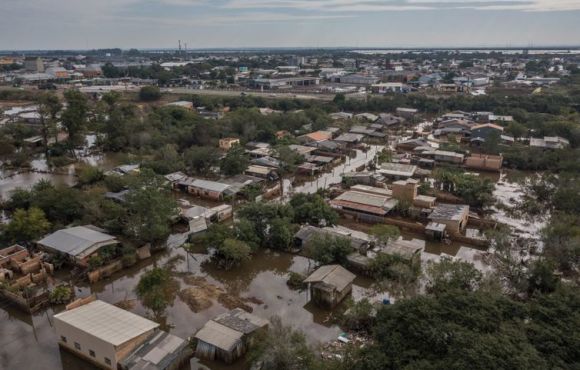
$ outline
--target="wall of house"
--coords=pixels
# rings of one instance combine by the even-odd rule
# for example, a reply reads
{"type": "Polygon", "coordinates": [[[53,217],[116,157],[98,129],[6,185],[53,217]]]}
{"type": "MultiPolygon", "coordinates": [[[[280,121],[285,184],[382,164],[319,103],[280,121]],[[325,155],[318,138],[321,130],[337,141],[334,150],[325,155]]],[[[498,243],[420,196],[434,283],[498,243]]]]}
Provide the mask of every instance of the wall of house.
{"type": "Polygon", "coordinates": [[[93,361],[106,368],[113,369],[117,369],[116,351],[113,345],[76,328],[55,317],[54,320],[54,324],[60,346],[64,347],[80,357],[93,361]],[[94,351],[95,357],[90,356],[90,350],[94,351]],[[75,343],[80,344],[80,349],[75,348],[75,343]],[[112,362],[108,365],[104,358],[108,359],[112,362]],[[61,338],[66,337],[66,342],[61,338]]]}

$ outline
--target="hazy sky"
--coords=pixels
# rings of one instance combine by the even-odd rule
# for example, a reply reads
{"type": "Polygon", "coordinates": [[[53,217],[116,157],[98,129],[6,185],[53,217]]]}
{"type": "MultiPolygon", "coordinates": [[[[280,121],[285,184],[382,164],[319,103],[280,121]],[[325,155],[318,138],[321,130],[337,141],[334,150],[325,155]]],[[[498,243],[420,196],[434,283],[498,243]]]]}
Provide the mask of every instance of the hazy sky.
{"type": "Polygon", "coordinates": [[[161,48],[176,47],[178,38],[188,43],[189,48],[224,47],[319,47],[350,46],[361,47],[434,46],[473,46],[580,45],[580,0],[0,0],[0,49],[46,49],[65,48],[74,49],[114,47],[161,48]]]}

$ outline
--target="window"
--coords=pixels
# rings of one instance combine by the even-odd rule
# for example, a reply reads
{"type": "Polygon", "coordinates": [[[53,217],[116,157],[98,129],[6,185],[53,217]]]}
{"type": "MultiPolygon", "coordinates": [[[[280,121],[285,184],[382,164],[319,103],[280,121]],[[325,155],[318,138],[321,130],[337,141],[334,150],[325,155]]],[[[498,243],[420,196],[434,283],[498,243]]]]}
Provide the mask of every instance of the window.
{"type": "Polygon", "coordinates": [[[96,357],[95,352],[93,350],[89,350],[89,353],[91,357],[96,357]]]}
{"type": "Polygon", "coordinates": [[[81,350],[81,345],[77,342],[74,343],[75,349],[80,350],[81,350]]]}
{"type": "Polygon", "coordinates": [[[62,342],[67,343],[67,338],[64,336],[62,336],[60,337],[62,342]]]}
{"type": "Polygon", "coordinates": [[[111,360],[109,358],[105,357],[104,359],[106,364],[109,365],[111,365],[111,360]]]}

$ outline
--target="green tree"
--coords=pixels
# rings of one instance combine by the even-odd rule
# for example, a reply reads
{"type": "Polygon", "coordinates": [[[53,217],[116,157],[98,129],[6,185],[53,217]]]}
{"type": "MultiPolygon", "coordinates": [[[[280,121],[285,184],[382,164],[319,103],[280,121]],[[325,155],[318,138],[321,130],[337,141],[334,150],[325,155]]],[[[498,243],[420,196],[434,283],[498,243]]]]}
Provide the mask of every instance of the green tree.
{"type": "Polygon", "coordinates": [[[49,139],[50,135],[54,135],[55,138],[58,138],[58,131],[56,126],[57,122],[57,116],[62,108],[62,105],[56,95],[49,93],[44,93],[38,97],[38,111],[40,115],[41,130],[43,139],[43,143],[46,157],[48,158],[50,154],[49,149],[49,139]]]}
{"type": "Polygon", "coordinates": [[[166,237],[170,234],[170,226],[172,221],[178,214],[176,201],[164,187],[162,179],[150,174],[141,173],[141,180],[131,188],[126,198],[125,206],[127,210],[126,228],[125,229],[126,234],[142,242],[152,242],[159,241],[166,237]]]}
{"type": "Polygon", "coordinates": [[[372,226],[369,232],[369,234],[373,236],[378,243],[382,245],[387,245],[391,241],[399,239],[400,233],[398,227],[390,225],[378,224],[372,226]]]}
{"type": "Polygon", "coordinates": [[[240,174],[244,172],[247,168],[249,164],[249,159],[243,147],[239,145],[234,145],[228,152],[222,160],[221,169],[223,173],[229,176],[240,174]]]}
{"type": "Polygon", "coordinates": [[[202,175],[207,175],[210,171],[211,167],[215,166],[219,164],[219,153],[216,148],[212,147],[203,147],[195,146],[190,148],[185,151],[184,156],[185,163],[190,170],[193,174],[202,175]]]}
{"type": "Polygon", "coordinates": [[[149,102],[159,100],[161,97],[161,93],[159,87],[155,86],[145,86],[141,88],[139,93],[139,97],[141,101],[149,102]]]}
{"type": "Polygon", "coordinates": [[[142,302],[144,306],[150,309],[155,313],[158,314],[164,311],[168,305],[172,303],[175,298],[175,295],[178,288],[178,283],[172,278],[169,270],[158,267],[144,273],[141,277],[135,289],[136,294],[142,302]]]}
{"type": "Polygon", "coordinates": [[[345,262],[348,255],[353,252],[353,249],[349,239],[335,236],[325,233],[323,234],[318,234],[311,238],[306,247],[306,252],[308,256],[321,265],[336,263],[340,264],[345,262]]]}
{"type": "Polygon", "coordinates": [[[250,351],[249,358],[253,364],[260,364],[260,369],[265,370],[295,370],[312,369],[316,363],[316,358],[314,352],[307,343],[305,335],[301,332],[295,330],[291,327],[283,325],[279,317],[272,317],[268,329],[264,334],[260,334],[250,351]]]}
{"type": "Polygon", "coordinates": [[[443,257],[438,263],[430,263],[426,273],[428,281],[426,288],[428,292],[435,294],[441,294],[459,290],[471,292],[477,290],[482,281],[483,275],[471,263],[460,261],[453,261],[452,259],[443,257]]]}
{"type": "Polygon", "coordinates": [[[224,269],[229,270],[249,260],[250,260],[251,248],[244,242],[234,239],[225,239],[222,244],[218,246],[212,256],[212,260],[216,262],[219,267],[224,269]]]}
{"type": "Polygon", "coordinates": [[[75,90],[67,90],[64,95],[67,105],[67,107],[61,115],[61,122],[68,135],[68,148],[74,156],[74,147],[84,141],[82,134],[87,124],[87,116],[89,108],[87,99],[85,95],[79,91],[75,90]]]}
{"type": "Polygon", "coordinates": [[[338,215],[319,194],[310,194],[298,193],[291,198],[290,203],[294,210],[294,223],[308,223],[317,226],[322,225],[334,225],[338,220],[338,215]]]}
{"type": "Polygon", "coordinates": [[[18,241],[30,243],[34,242],[40,237],[46,234],[50,230],[51,224],[46,218],[45,214],[41,209],[34,207],[27,210],[21,209],[16,209],[12,216],[11,222],[7,225],[6,230],[7,235],[14,241],[18,241]]]}

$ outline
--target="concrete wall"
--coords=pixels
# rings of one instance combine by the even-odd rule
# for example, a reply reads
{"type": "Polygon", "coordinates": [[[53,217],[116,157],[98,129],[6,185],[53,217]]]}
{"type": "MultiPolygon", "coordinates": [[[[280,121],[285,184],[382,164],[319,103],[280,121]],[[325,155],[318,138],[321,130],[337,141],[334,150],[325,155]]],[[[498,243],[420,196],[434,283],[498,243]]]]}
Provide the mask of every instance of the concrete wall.
{"type": "Polygon", "coordinates": [[[105,368],[112,369],[117,369],[117,358],[115,349],[113,345],[93,336],[70,325],[54,317],[54,324],[60,346],[65,347],[66,349],[79,356],[94,362],[105,368]],[[75,348],[75,342],[80,344],[80,350],[75,348]],[[95,357],[90,356],[90,350],[95,351],[95,357]],[[106,363],[105,358],[110,359],[111,363],[110,365],[106,363]],[[63,335],[66,339],[66,343],[62,340],[63,335]]]}

